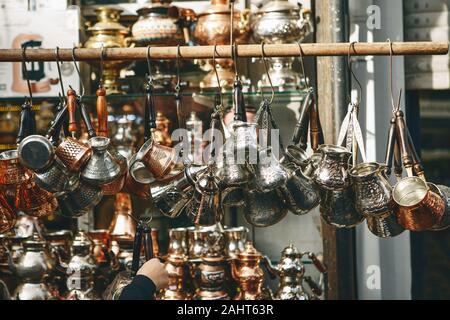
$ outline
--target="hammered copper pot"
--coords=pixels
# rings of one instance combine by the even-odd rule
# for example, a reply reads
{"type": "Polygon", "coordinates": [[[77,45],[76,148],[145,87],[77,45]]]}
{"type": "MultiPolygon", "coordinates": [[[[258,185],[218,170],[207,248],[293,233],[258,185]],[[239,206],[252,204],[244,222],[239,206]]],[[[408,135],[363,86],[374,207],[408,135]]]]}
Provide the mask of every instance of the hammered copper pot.
{"type": "Polygon", "coordinates": [[[64,141],[59,144],[55,151],[56,156],[62,161],[69,171],[75,172],[79,172],[81,168],[90,158],[92,154],[92,150],[89,146],[74,138],[70,137],[66,137],[64,141]]]}
{"type": "Polygon", "coordinates": [[[28,170],[25,169],[20,163],[17,150],[8,150],[0,153],[0,185],[5,187],[17,185],[22,183],[27,180],[29,175],[27,175],[28,170]]]}
{"type": "Polygon", "coordinates": [[[18,188],[16,193],[15,206],[20,210],[31,216],[38,217],[44,217],[49,215],[55,212],[58,207],[57,199],[53,195],[53,194],[39,187],[34,181],[34,177],[27,182],[22,184],[18,188]]]}
{"type": "Polygon", "coordinates": [[[445,210],[444,215],[441,221],[432,227],[431,230],[436,231],[447,229],[450,225],[450,189],[448,186],[442,185],[435,185],[431,183],[427,183],[432,191],[435,192],[440,195],[443,199],[445,203],[445,210]]]}
{"type": "Polygon", "coordinates": [[[2,191],[0,191],[0,234],[4,233],[8,231],[12,228],[13,228],[16,222],[17,217],[16,213],[12,207],[9,204],[6,198],[6,197],[2,191]]]}
{"type": "Polygon", "coordinates": [[[397,205],[395,209],[397,214],[398,221],[405,229],[415,231],[421,231],[431,228],[442,220],[445,210],[445,203],[441,196],[431,190],[425,181],[417,177],[405,177],[395,185],[393,192],[393,199],[397,205]]]}

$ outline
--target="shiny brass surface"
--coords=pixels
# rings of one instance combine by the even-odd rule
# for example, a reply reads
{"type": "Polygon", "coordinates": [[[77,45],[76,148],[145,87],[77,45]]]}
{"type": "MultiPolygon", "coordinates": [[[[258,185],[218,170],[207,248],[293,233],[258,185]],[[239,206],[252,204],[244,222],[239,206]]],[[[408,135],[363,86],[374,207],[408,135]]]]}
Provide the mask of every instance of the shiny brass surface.
{"type": "Polygon", "coordinates": [[[119,193],[116,195],[115,208],[115,213],[109,228],[109,233],[112,238],[119,237],[122,239],[126,239],[133,240],[136,232],[136,224],[130,215],[132,215],[132,204],[130,195],[126,193],[119,193]]]}
{"type": "MultiPolygon", "coordinates": [[[[100,7],[95,10],[97,15],[98,22],[87,30],[90,36],[83,46],[85,48],[125,48],[130,46],[130,38],[127,37],[129,30],[119,23],[121,14],[123,10],[112,7],[100,7]]],[[[108,93],[120,93],[119,86],[117,81],[119,77],[121,69],[129,65],[129,61],[105,61],[103,65],[103,83],[105,88],[108,93]]]]}

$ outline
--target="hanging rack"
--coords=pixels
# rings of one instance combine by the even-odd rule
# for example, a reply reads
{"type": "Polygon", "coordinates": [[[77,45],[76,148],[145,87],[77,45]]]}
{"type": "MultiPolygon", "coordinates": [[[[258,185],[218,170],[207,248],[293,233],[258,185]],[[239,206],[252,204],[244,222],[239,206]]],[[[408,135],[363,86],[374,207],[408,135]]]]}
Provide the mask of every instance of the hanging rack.
{"type": "MultiPolygon", "coordinates": [[[[302,44],[303,56],[336,56],[381,55],[390,55],[391,49],[390,44],[386,42],[379,42],[367,43],[359,42],[354,44],[349,52],[349,43],[314,43],[302,44]]],[[[449,52],[449,42],[392,42],[392,55],[443,55],[449,52]]],[[[147,48],[142,46],[137,48],[105,48],[103,61],[122,60],[147,60],[147,48]]],[[[295,57],[300,54],[298,44],[267,44],[264,48],[266,57],[295,57]]],[[[180,59],[212,59],[213,46],[181,46],[179,50],[180,59]]],[[[26,52],[26,61],[55,61],[54,49],[31,49],[26,52]]],[[[238,45],[236,49],[237,57],[244,58],[261,57],[261,44],[249,44],[247,45],[238,45]]],[[[152,47],[150,59],[176,59],[178,50],[176,46],[169,47],[152,47]]],[[[101,60],[102,49],[75,48],[75,53],[78,61],[94,61],[101,60]]],[[[23,58],[22,49],[0,49],[0,62],[21,62],[23,58]]],[[[232,58],[232,50],[229,45],[217,45],[216,50],[216,58],[232,58]]],[[[60,61],[72,61],[72,48],[68,49],[59,49],[59,55],[60,61]]]]}

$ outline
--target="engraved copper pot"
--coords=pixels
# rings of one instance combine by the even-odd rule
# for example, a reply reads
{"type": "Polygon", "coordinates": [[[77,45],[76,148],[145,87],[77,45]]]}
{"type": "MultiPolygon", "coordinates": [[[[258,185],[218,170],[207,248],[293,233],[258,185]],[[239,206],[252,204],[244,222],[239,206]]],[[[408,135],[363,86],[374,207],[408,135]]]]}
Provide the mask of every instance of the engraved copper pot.
{"type": "MultiPolygon", "coordinates": [[[[207,9],[198,15],[198,20],[194,32],[194,37],[197,43],[201,45],[214,45],[212,44],[222,45],[229,44],[230,39],[231,19],[231,11],[227,0],[211,0],[211,5],[207,7],[207,9]]],[[[249,15],[249,11],[242,11],[234,10],[233,25],[233,38],[238,44],[247,42],[251,33],[249,15]]]]}
{"type": "Polygon", "coordinates": [[[129,162],[129,168],[126,173],[125,184],[127,190],[138,197],[142,199],[150,199],[152,195],[150,189],[150,185],[155,179],[154,177],[144,164],[136,159],[136,153],[131,158],[129,162]]]}
{"type": "Polygon", "coordinates": [[[237,283],[240,289],[238,295],[233,300],[266,300],[271,298],[263,289],[264,273],[260,266],[260,263],[263,258],[262,254],[254,248],[251,242],[246,242],[244,250],[237,253],[237,258],[232,260],[231,268],[232,272],[232,276],[237,283]]]}
{"type": "Polygon", "coordinates": [[[62,161],[69,171],[75,172],[79,172],[81,168],[90,158],[92,154],[92,150],[91,147],[74,138],[70,137],[66,137],[58,146],[55,150],[56,156],[62,161]]]}
{"type": "Polygon", "coordinates": [[[78,179],[78,175],[72,172],[68,171],[66,166],[57,158],[56,158],[49,167],[41,171],[35,173],[34,181],[41,188],[53,193],[57,193],[72,190],[76,184],[78,179]]]}
{"type": "Polygon", "coordinates": [[[284,168],[282,167],[270,148],[263,149],[259,151],[259,156],[258,163],[255,167],[255,184],[257,189],[262,192],[268,192],[275,189],[279,188],[285,185],[288,178],[288,174],[284,168]]]}
{"type": "Polygon", "coordinates": [[[209,232],[208,228],[203,227],[199,226],[199,227],[188,227],[188,255],[190,259],[196,259],[200,258],[206,249],[206,240],[209,232]]]}
{"type": "Polygon", "coordinates": [[[225,256],[209,256],[206,254],[201,258],[201,262],[202,261],[198,267],[200,275],[200,289],[195,293],[194,300],[229,300],[229,295],[224,289],[224,283],[226,279],[225,256]]]}
{"type": "Polygon", "coordinates": [[[442,220],[445,210],[445,203],[441,196],[431,190],[425,181],[417,177],[406,177],[399,181],[394,187],[392,196],[397,206],[395,208],[399,224],[403,226],[405,229],[415,231],[421,231],[431,228],[442,220]]]}
{"type": "Polygon", "coordinates": [[[39,187],[34,181],[34,177],[27,182],[21,184],[18,188],[16,192],[15,206],[20,210],[31,216],[38,217],[44,217],[49,215],[55,212],[58,207],[58,203],[56,198],[49,192],[39,187]]]}
{"type": "Polygon", "coordinates": [[[450,189],[448,186],[442,185],[435,185],[431,183],[427,183],[432,191],[440,195],[444,201],[445,203],[445,210],[444,215],[441,221],[432,227],[431,230],[436,231],[447,229],[450,225],[450,189]]]}
{"type": "Polygon", "coordinates": [[[158,144],[154,140],[150,139],[143,144],[138,152],[136,157],[137,161],[141,161],[153,175],[155,179],[162,179],[170,173],[175,166],[177,157],[175,149],[158,144]]]}
{"type": "Polygon", "coordinates": [[[82,181],[79,181],[74,190],[56,196],[60,208],[60,212],[63,216],[70,217],[78,217],[86,213],[90,210],[102,200],[103,194],[101,188],[94,186],[88,184],[82,181]]]}
{"type": "Polygon", "coordinates": [[[28,172],[20,163],[17,150],[8,150],[0,153],[0,186],[8,187],[20,184],[26,181],[29,177],[26,173],[28,172]]]}
{"type": "Polygon", "coordinates": [[[4,233],[8,231],[12,228],[13,228],[16,222],[17,217],[16,213],[12,207],[9,204],[5,195],[3,191],[0,191],[0,234],[4,233]]]}
{"type": "Polygon", "coordinates": [[[406,229],[398,223],[397,218],[394,211],[389,210],[384,213],[373,216],[366,216],[366,221],[368,229],[375,235],[382,238],[387,238],[394,237],[400,234],[406,229]]]}

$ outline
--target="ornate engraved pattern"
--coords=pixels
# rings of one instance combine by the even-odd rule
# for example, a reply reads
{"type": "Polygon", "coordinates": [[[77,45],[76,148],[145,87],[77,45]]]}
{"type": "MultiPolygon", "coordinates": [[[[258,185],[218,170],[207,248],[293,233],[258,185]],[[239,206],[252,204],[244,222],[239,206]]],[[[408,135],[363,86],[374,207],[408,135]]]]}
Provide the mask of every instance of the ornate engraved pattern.
{"type": "Polygon", "coordinates": [[[248,192],[246,196],[246,202],[247,206],[244,217],[248,223],[258,227],[266,227],[275,224],[285,217],[288,211],[286,205],[280,192],[275,190],[269,192],[263,193],[252,191],[254,192],[248,192]]]}

